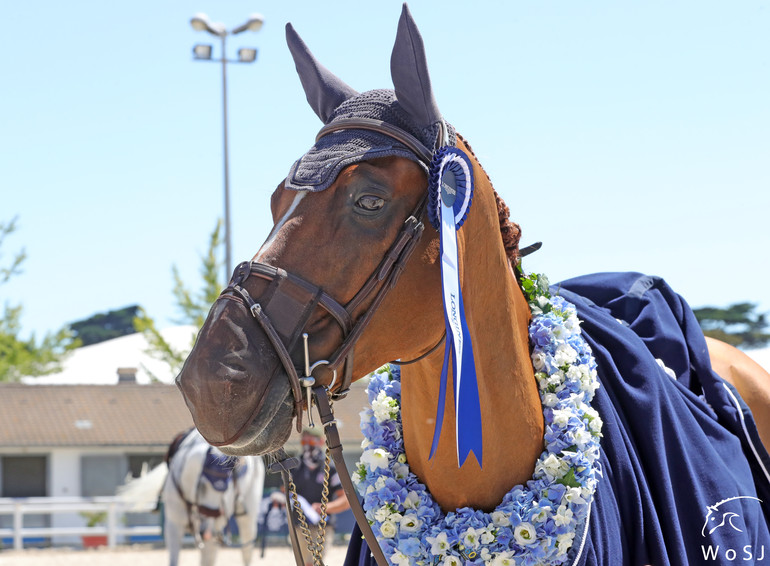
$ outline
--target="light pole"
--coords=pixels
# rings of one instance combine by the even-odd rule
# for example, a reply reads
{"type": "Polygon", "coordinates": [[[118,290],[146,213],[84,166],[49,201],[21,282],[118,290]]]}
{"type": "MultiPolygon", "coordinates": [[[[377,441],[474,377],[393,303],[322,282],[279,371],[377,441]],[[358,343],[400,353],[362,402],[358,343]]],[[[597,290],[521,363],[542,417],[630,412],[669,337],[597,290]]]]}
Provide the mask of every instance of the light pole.
{"type": "Polygon", "coordinates": [[[229,278],[232,267],[229,184],[228,136],[227,91],[227,63],[252,63],[256,60],[257,50],[253,48],[241,48],[238,52],[238,59],[226,59],[226,38],[230,35],[236,35],[246,31],[260,31],[264,21],[263,16],[259,14],[252,14],[246,22],[228,31],[222,23],[212,23],[206,14],[198,13],[191,18],[190,25],[195,31],[205,31],[221,39],[221,58],[212,60],[212,45],[196,44],[193,48],[193,58],[197,61],[222,62],[222,97],[223,119],[223,153],[224,197],[225,251],[225,283],[229,278]]]}

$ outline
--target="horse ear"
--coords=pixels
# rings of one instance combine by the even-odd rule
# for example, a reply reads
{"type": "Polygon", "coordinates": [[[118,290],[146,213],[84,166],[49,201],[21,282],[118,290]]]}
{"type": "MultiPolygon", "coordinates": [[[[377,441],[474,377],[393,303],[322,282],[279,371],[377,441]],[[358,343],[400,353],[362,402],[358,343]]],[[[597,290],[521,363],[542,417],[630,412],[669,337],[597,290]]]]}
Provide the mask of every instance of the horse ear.
{"type": "Polygon", "coordinates": [[[358,93],[352,88],[338,78],[325,67],[318,62],[289,22],[286,26],[286,37],[288,46],[293,57],[298,74],[306,94],[307,99],[311,107],[321,120],[326,124],[331,114],[340,104],[358,93]]]}
{"type": "Polygon", "coordinates": [[[404,3],[398,26],[396,39],[391,58],[391,73],[397,99],[399,103],[421,127],[426,128],[431,126],[442,119],[433,94],[422,37],[410,12],[406,3],[404,3]]]}

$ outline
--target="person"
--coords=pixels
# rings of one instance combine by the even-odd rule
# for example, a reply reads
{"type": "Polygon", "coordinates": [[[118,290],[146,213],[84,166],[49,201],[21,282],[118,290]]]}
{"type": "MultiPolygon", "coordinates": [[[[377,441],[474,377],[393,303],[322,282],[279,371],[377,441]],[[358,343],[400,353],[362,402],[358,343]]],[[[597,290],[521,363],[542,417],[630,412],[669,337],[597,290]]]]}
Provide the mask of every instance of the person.
{"type": "MultiPolygon", "coordinates": [[[[325,444],[320,427],[304,428],[301,437],[301,453],[299,457],[300,463],[298,467],[292,470],[292,474],[297,493],[308,501],[319,518],[321,513],[321,503],[324,480],[325,444]]],[[[335,532],[335,515],[349,509],[349,505],[333,462],[330,462],[329,477],[329,496],[326,511],[328,516],[325,530],[324,545],[324,553],[333,540],[335,532]]],[[[298,532],[303,559],[306,566],[312,566],[313,558],[302,533],[298,532]]],[[[314,522],[307,520],[308,525],[311,535],[311,540],[316,540],[320,530],[318,520],[314,522]]]]}

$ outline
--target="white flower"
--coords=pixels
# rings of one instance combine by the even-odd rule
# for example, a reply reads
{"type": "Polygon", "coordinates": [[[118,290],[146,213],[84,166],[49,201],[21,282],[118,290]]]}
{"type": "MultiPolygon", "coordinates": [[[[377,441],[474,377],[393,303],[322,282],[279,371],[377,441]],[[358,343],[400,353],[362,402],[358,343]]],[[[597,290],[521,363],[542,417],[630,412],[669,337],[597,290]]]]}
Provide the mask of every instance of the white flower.
{"type": "Polygon", "coordinates": [[[531,520],[535,522],[543,522],[547,520],[552,509],[548,506],[543,506],[535,509],[539,509],[530,516],[531,520]]]}
{"type": "Polygon", "coordinates": [[[515,563],[513,557],[514,553],[511,551],[504,551],[497,555],[489,564],[489,566],[514,566],[515,563]]]}
{"type": "Polygon", "coordinates": [[[390,561],[394,564],[398,566],[410,566],[410,558],[398,550],[396,550],[390,557],[390,561]]]}
{"type": "Polygon", "coordinates": [[[372,403],[372,409],[376,420],[379,423],[392,419],[393,411],[398,408],[398,404],[395,399],[388,397],[384,391],[380,391],[372,403]]]}
{"type": "Polygon", "coordinates": [[[568,487],[562,499],[564,501],[575,504],[583,504],[587,501],[583,498],[581,489],[576,487],[568,487]]]}
{"type": "Polygon", "coordinates": [[[541,371],[545,368],[546,357],[545,353],[537,351],[531,355],[533,366],[536,371],[541,371]]]}
{"type": "Polygon", "coordinates": [[[603,426],[603,422],[596,410],[587,405],[584,411],[584,415],[589,421],[589,427],[591,431],[594,435],[599,435],[603,426]]]}
{"type": "Polygon", "coordinates": [[[553,424],[558,427],[562,428],[566,427],[570,419],[573,415],[573,411],[570,409],[553,409],[553,424]]]}
{"type": "Polygon", "coordinates": [[[557,536],[557,540],[556,543],[559,550],[559,555],[564,555],[571,548],[575,536],[575,532],[568,532],[557,536]]]}
{"type": "Polygon", "coordinates": [[[493,511],[490,516],[494,525],[502,527],[510,526],[510,514],[500,511],[493,511]]]}
{"type": "Polygon", "coordinates": [[[496,538],[492,531],[488,528],[486,528],[481,530],[480,539],[482,544],[488,545],[494,542],[496,538]]]}
{"type": "Polygon", "coordinates": [[[523,522],[515,527],[514,532],[514,538],[519,545],[527,546],[537,542],[537,537],[535,528],[531,523],[523,522]]]}
{"type": "Polygon", "coordinates": [[[479,536],[481,533],[474,528],[470,527],[461,535],[461,539],[466,548],[476,549],[480,544],[479,536]]]}
{"type": "Polygon", "coordinates": [[[560,505],[557,512],[554,516],[554,523],[558,526],[567,525],[571,522],[573,517],[573,513],[571,509],[564,505],[560,505]]]}
{"type": "Polygon", "coordinates": [[[458,557],[452,556],[448,556],[446,557],[445,557],[441,564],[441,566],[462,566],[462,562],[461,561],[458,557]]]}
{"type": "Polygon", "coordinates": [[[574,431],[573,435],[574,443],[580,451],[584,450],[586,446],[593,442],[593,435],[589,431],[584,428],[579,429],[574,431]]]}
{"type": "Polygon", "coordinates": [[[414,491],[410,491],[407,496],[403,503],[404,508],[409,509],[417,509],[419,505],[420,501],[420,497],[418,493],[414,491]]]}
{"type": "Polygon", "coordinates": [[[549,480],[553,481],[562,477],[568,472],[569,468],[568,463],[553,454],[549,454],[544,460],[537,462],[535,470],[536,473],[545,473],[549,480]]]}
{"type": "Polygon", "coordinates": [[[400,524],[400,528],[401,532],[409,533],[413,533],[418,531],[422,526],[422,521],[416,515],[411,513],[406,513],[401,519],[400,524]]]}
{"type": "Polygon", "coordinates": [[[388,520],[394,512],[393,512],[392,508],[388,505],[384,505],[375,511],[374,515],[376,522],[384,522],[388,520]]]}
{"type": "Polygon", "coordinates": [[[397,458],[398,463],[402,464],[406,464],[407,461],[406,456],[404,453],[402,453],[398,455],[397,458]]]}
{"type": "Polygon", "coordinates": [[[391,468],[395,478],[398,479],[403,479],[407,477],[409,473],[409,467],[404,464],[396,463],[391,468]]]}
{"type": "Polygon", "coordinates": [[[364,451],[360,460],[363,463],[372,471],[382,468],[384,469],[388,467],[389,454],[387,451],[381,448],[377,448],[364,451]]]}
{"type": "Polygon", "coordinates": [[[580,332],[580,321],[575,314],[570,314],[566,321],[565,319],[564,325],[565,329],[571,334],[575,334],[580,332]]]}
{"type": "Polygon", "coordinates": [[[542,404],[546,407],[554,407],[559,403],[559,399],[555,393],[545,393],[541,399],[542,404]]]}
{"type": "Polygon", "coordinates": [[[450,547],[447,536],[446,532],[441,532],[435,537],[426,537],[426,541],[431,545],[431,554],[435,556],[441,556],[446,554],[450,547]]]}
{"type": "Polygon", "coordinates": [[[568,369],[566,373],[566,377],[571,380],[577,381],[581,380],[583,374],[579,367],[572,364],[568,369]]]}
{"type": "Polygon", "coordinates": [[[560,344],[557,348],[554,357],[555,364],[559,367],[566,365],[573,364],[577,359],[577,351],[568,344],[560,344]]]}
{"type": "Polygon", "coordinates": [[[397,528],[395,523],[391,520],[387,520],[382,522],[380,528],[383,537],[388,538],[393,538],[397,532],[397,528]]]}

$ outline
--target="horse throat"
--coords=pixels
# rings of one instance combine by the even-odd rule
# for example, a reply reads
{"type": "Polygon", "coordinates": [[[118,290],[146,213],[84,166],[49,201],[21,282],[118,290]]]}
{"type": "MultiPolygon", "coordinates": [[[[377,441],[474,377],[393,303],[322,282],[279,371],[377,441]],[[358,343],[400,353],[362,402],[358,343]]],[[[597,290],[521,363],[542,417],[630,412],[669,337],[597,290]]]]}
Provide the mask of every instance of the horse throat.
{"type": "MultiPolygon", "coordinates": [[[[481,406],[483,437],[483,468],[472,455],[458,468],[456,448],[453,387],[448,386],[441,437],[434,458],[428,459],[434,431],[443,348],[416,365],[402,367],[402,417],[405,448],[410,467],[428,488],[436,501],[445,512],[466,506],[490,512],[511,488],[531,478],[536,461],[543,449],[543,413],[530,358],[527,329],[530,317],[529,307],[513,275],[500,240],[496,206],[491,188],[479,187],[477,182],[474,209],[457,235],[461,259],[461,283],[467,319],[473,342],[481,406]]],[[[487,181],[483,171],[477,171],[477,177],[487,181]]]]}

